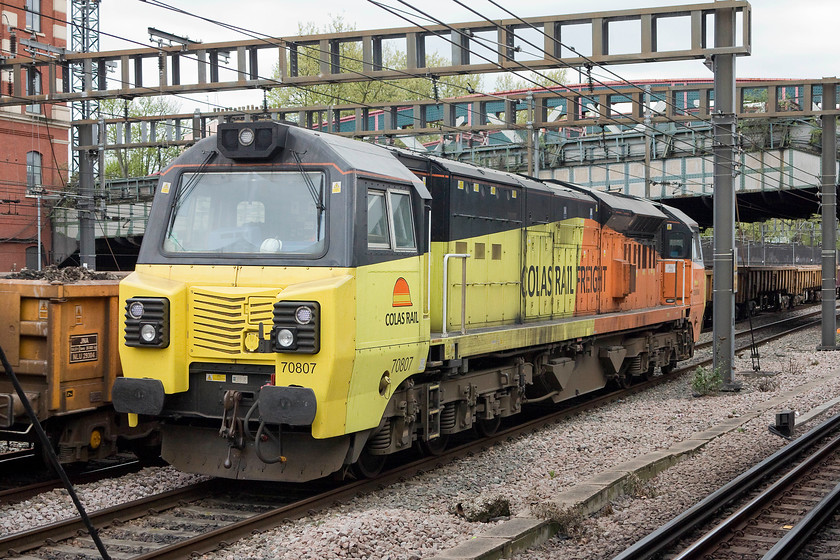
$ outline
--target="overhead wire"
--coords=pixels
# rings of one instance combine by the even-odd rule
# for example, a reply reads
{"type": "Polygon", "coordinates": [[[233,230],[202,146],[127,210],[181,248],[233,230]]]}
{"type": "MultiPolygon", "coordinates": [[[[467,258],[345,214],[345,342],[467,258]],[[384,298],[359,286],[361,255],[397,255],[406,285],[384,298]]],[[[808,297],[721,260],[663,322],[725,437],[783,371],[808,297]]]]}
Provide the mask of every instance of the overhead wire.
{"type": "MultiPolygon", "coordinates": [[[[413,25],[421,28],[430,33],[435,33],[426,27],[397,12],[407,13],[406,12],[381,3],[375,0],[367,0],[371,3],[403,19],[413,25]]],[[[403,4],[411,7],[431,21],[448,28],[453,33],[459,33],[464,35],[463,31],[458,30],[439,20],[412,6],[403,0],[398,0],[403,4]]],[[[528,71],[553,81],[558,85],[576,93],[578,92],[559,82],[541,74],[506,55],[503,54],[506,58],[523,67],[528,71]]],[[[497,62],[471,50],[470,52],[482,59],[501,68],[503,67],[497,62]]],[[[517,74],[524,79],[542,88],[543,86],[531,78],[523,75],[517,74]]],[[[607,116],[602,115],[600,111],[598,111],[605,119],[619,124],[623,124],[607,116]]],[[[455,42],[450,39],[445,39],[454,45],[458,46],[455,42]]],[[[489,20],[494,26],[496,23],[489,20]]],[[[697,183],[696,184],[702,185],[705,183],[697,183]]],[[[644,124],[639,121],[638,124],[644,124]]]]}
{"type": "MultiPolygon", "coordinates": [[[[597,66],[610,74],[620,81],[638,90],[646,93],[644,89],[621,76],[610,68],[596,62],[573,47],[565,44],[555,37],[551,36],[499,4],[494,0],[487,1],[519,21],[551,40],[558,46],[565,48],[587,61],[592,67],[597,66]]],[[[571,65],[565,63],[559,58],[547,52],[542,48],[519,36],[519,39],[538,49],[545,56],[549,56],[571,69],[571,65]]],[[[688,108],[680,108],[669,99],[659,97],[658,101],[663,101],[675,111],[689,113],[688,108]]],[[[736,136],[752,143],[754,147],[759,147],[757,143],[736,130],[736,136]]],[[[479,13],[458,0],[453,1],[482,17],[479,13]]],[[[697,120],[714,124],[710,120],[697,115],[697,120]]],[[[796,168],[800,171],[820,179],[820,177],[800,168],[796,168]]],[[[668,120],[679,126],[687,126],[683,122],[668,120]]],[[[786,163],[778,156],[771,154],[779,159],[782,164],[786,163]]],[[[603,87],[607,85],[599,82],[603,87]]],[[[616,93],[620,93],[613,89],[611,90],[616,93]]]]}
{"type": "MultiPolygon", "coordinates": [[[[467,35],[462,31],[456,29],[442,21],[426,13],[405,1],[398,0],[404,5],[409,7],[426,18],[429,21],[445,27],[449,29],[451,33],[458,33],[469,39],[474,39],[478,42],[484,42],[499,46],[498,42],[488,39],[471,35],[467,35]]],[[[498,53],[508,60],[524,68],[528,71],[555,83],[558,86],[566,89],[580,95],[579,91],[573,89],[551,77],[547,76],[517,60],[506,53],[500,52],[498,53]]],[[[413,25],[423,28],[430,33],[434,33],[433,31],[404,16],[397,12],[404,14],[410,13],[396,7],[383,4],[372,0],[367,0],[372,3],[407,21],[413,25]]],[[[513,31],[514,38],[518,38],[536,48],[542,53],[543,57],[550,56],[568,68],[572,68],[571,66],[560,59],[549,54],[543,49],[527,40],[517,36],[513,31]]],[[[488,18],[474,9],[464,4],[458,0],[453,1],[466,8],[489,23],[497,27],[500,27],[497,22],[488,18]]],[[[759,174],[763,172],[734,159],[724,157],[724,159],[735,167],[739,167],[746,168],[759,174]]],[[[599,109],[594,110],[600,117],[611,121],[620,126],[626,126],[626,124],[615,120],[606,115],[599,109]]],[[[656,132],[662,132],[654,127],[631,117],[625,117],[639,125],[650,128],[656,132]]],[[[582,99],[587,100],[591,100],[596,107],[600,105],[600,100],[596,97],[581,95],[582,99]]],[[[500,64],[474,51],[470,52],[485,60],[502,68],[500,64]]],[[[599,84],[619,95],[625,96],[626,93],[618,91],[606,84],[599,82],[599,84]]],[[[514,72],[519,76],[542,88],[544,86],[529,77],[526,77],[514,72]]],[[[669,118],[668,122],[691,129],[684,124],[669,118]]],[[[516,18],[543,33],[531,24],[529,24],[520,18],[516,18]]],[[[687,141],[677,138],[674,140],[678,142],[687,143],[687,141]]],[[[454,45],[460,47],[450,39],[447,40],[454,45]]],[[[637,84],[631,84],[634,87],[641,89],[637,84]]],[[[521,52],[521,49],[514,48],[514,51],[521,52]]],[[[701,122],[708,122],[703,119],[698,117],[701,122]]],[[[504,48],[511,48],[507,45],[503,45],[504,48]]],[[[631,83],[627,80],[623,80],[629,84],[631,83]]]]}
{"type": "MultiPolygon", "coordinates": [[[[272,37],[266,34],[211,18],[186,10],[172,6],[160,0],[138,0],[141,2],[195,18],[242,34],[288,51],[289,47],[285,44],[279,43],[272,37]]],[[[434,97],[402,86],[392,80],[372,75],[356,69],[344,66],[339,63],[336,67],[341,71],[354,74],[365,79],[384,83],[388,85],[426,99],[434,99],[434,97]]],[[[333,54],[313,45],[307,45],[304,49],[298,50],[297,55],[306,57],[320,63],[321,59],[306,52],[307,49],[319,54],[333,54]]],[[[377,64],[381,69],[399,73],[407,78],[423,78],[399,68],[390,67],[383,64],[377,64]]],[[[282,82],[273,78],[266,78],[261,76],[258,78],[277,82],[277,86],[283,86],[297,88],[312,93],[316,93],[302,86],[282,82]]],[[[344,98],[336,95],[331,95],[338,100],[350,104],[356,104],[375,109],[379,107],[344,98]]],[[[346,61],[363,63],[366,61],[350,56],[341,55],[346,61]]],[[[449,128],[453,132],[465,132],[458,127],[441,124],[439,128],[449,128]]],[[[451,87],[457,87],[469,92],[468,89],[458,84],[444,81],[443,83],[451,87]]],[[[471,113],[480,114],[472,108],[467,108],[471,113]]],[[[416,121],[422,120],[412,115],[409,117],[416,121]]],[[[241,70],[228,68],[233,71],[245,73],[241,70]]],[[[442,81],[439,77],[434,77],[438,81],[442,81]]]]}
{"type": "MultiPolygon", "coordinates": [[[[285,45],[279,45],[266,35],[258,33],[248,29],[242,27],[229,24],[216,20],[199,15],[192,12],[171,6],[159,0],[139,0],[142,2],[160,7],[197,18],[229,29],[235,30],[247,35],[249,35],[253,38],[257,38],[265,41],[274,46],[279,46],[283,47],[285,45]],[[264,35],[261,37],[258,35],[264,35]]],[[[373,0],[368,0],[387,11],[396,10],[405,13],[407,12],[398,9],[391,6],[386,6],[378,2],[374,2],[373,0]]],[[[350,71],[364,77],[376,79],[376,78],[354,69],[350,69],[350,71]]],[[[316,47],[307,47],[312,49],[317,52],[324,53],[326,52],[316,47]]],[[[423,13],[422,11],[418,10],[413,6],[405,2],[401,2],[404,4],[421,13],[423,13]]],[[[489,62],[493,63],[494,62],[481,55],[477,53],[474,53],[478,56],[489,62]]],[[[464,132],[463,130],[456,127],[450,127],[456,132],[464,132]]],[[[415,25],[425,29],[431,33],[431,31],[424,27],[408,20],[406,20],[415,25]]],[[[705,187],[705,183],[695,181],[691,181],[697,184],[705,187]]],[[[410,74],[403,72],[406,76],[417,77],[413,74],[410,74]]],[[[542,75],[532,69],[528,68],[528,70],[542,76],[542,75]]],[[[406,90],[417,95],[418,92],[411,90],[406,90]]],[[[440,24],[445,26],[447,25],[439,20],[437,20],[440,24]]],[[[741,163],[731,160],[731,163],[737,164],[741,163]]],[[[360,62],[356,59],[353,59],[352,57],[348,57],[349,60],[354,60],[360,62]]],[[[454,32],[456,31],[450,27],[452,26],[446,26],[454,32]]],[[[612,170],[621,173],[623,173],[619,170],[615,170],[613,167],[612,170]]],[[[557,82],[558,85],[565,87],[565,85],[557,82]]],[[[406,19],[406,18],[395,13],[399,17],[406,19]]],[[[637,124],[645,124],[640,122],[637,124]]],[[[626,172],[622,174],[627,175],[626,172]]],[[[297,53],[300,55],[300,51],[297,53]]],[[[407,88],[401,88],[405,90],[407,88]]],[[[621,122],[616,124],[622,124],[621,122]]],[[[431,18],[432,20],[435,18],[431,18]]]]}
{"type": "MultiPolygon", "coordinates": [[[[451,33],[458,33],[467,38],[474,38],[468,36],[462,31],[455,28],[417,8],[404,0],[397,0],[402,4],[414,10],[419,14],[426,17],[430,21],[434,22],[449,29],[451,33]]],[[[515,64],[516,64],[530,72],[553,82],[558,86],[577,92],[565,85],[549,76],[546,76],[538,71],[531,68],[519,61],[500,50],[499,54],[515,64]]],[[[402,15],[395,13],[392,9],[397,9],[373,0],[367,0],[370,2],[417,26],[424,28],[427,32],[432,33],[432,31],[402,15]]],[[[723,158],[734,167],[746,168],[761,175],[763,171],[755,169],[750,166],[746,165],[742,162],[729,158],[723,158]]],[[[472,8],[467,6],[458,0],[452,0],[460,5],[468,9],[489,23],[497,27],[500,27],[498,23],[485,16],[472,8]]],[[[548,53],[543,49],[524,39],[518,38],[540,50],[545,56],[549,56],[569,67],[571,67],[559,59],[548,53]]],[[[625,126],[624,124],[611,118],[600,110],[595,109],[599,116],[615,123],[621,126],[625,126]]],[[[639,125],[656,130],[655,128],[642,121],[629,117],[629,119],[639,125]]],[[[476,55],[485,60],[500,67],[502,66],[497,62],[472,51],[476,55]]],[[[601,84],[619,95],[626,95],[622,92],[619,92],[605,84],[601,84]]],[[[543,86],[531,78],[525,77],[523,78],[541,87],[543,86]]],[[[668,121],[679,125],[680,123],[669,118],[668,121]]],[[[685,142],[687,141],[676,138],[675,141],[685,142]]],[[[798,196],[796,192],[790,191],[794,196],[798,196]]],[[[515,33],[511,32],[516,39],[517,37],[515,33]]],[[[523,22],[525,21],[520,18],[516,18],[523,22]]],[[[454,41],[448,40],[454,44],[455,45],[454,41]]],[[[712,122],[712,127],[716,126],[712,122]]],[[[477,41],[482,38],[476,38],[477,41]]],[[[581,97],[587,98],[585,95],[581,97]]]]}
{"type": "MultiPolygon", "coordinates": [[[[145,0],[140,0],[147,3],[152,4],[156,4],[160,6],[164,6],[162,2],[148,2],[145,0]]],[[[462,129],[455,127],[451,127],[453,132],[464,132],[462,129]]],[[[222,23],[224,22],[215,22],[221,25],[226,25],[222,23]]],[[[153,90],[154,88],[150,86],[149,85],[148,89],[153,90]]],[[[620,171],[613,168],[613,171],[620,171]]],[[[194,16],[197,17],[203,17],[201,16],[194,16]]],[[[107,34],[113,36],[115,35],[109,34],[107,34]]],[[[230,70],[234,70],[231,67],[230,70]]],[[[413,91],[411,90],[406,90],[409,91],[413,91]]],[[[237,26],[233,26],[231,27],[235,27],[237,26]]],[[[302,88],[300,89],[304,89],[306,88],[302,88]]],[[[416,93],[418,92],[414,92],[412,93],[416,93]]],[[[699,183],[697,184],[701,184],[703,183],[699,183]]],[[[411,76],[414,77],[414,75],[411,76]]],[[[193,15],[195,14],[190,14],[193,15]]],[[[315,49],[318,50],[320,49],[315,49]]]]}

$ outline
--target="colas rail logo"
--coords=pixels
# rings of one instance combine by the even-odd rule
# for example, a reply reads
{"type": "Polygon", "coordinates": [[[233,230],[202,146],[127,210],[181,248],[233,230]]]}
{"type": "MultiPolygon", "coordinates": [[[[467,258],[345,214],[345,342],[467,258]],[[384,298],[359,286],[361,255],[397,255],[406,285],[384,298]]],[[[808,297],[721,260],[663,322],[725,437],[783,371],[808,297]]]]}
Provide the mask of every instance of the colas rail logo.
{"type": "MultiPolygon", "coordinates": [[[[411,295],[408,283],[403,277],[399,277],[396,281],[393,289],[392,298],[392,307],[412,307],[411,295]]],[[[399,312],[386,313],[385,318],[385,322],[386,326],[392,326],[418,323],[418,311],[401,311],[399,312]]]]}

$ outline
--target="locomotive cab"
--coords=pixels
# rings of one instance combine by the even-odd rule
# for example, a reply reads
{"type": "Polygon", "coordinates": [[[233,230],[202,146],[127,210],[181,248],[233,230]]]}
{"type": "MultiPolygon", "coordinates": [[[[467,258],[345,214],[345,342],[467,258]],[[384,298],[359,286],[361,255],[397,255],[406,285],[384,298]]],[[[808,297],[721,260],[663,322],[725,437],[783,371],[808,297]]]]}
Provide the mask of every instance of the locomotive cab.
{"type": "Polygon", "coordinates": [[[273,465],[289,479],[327,475],[347,460],[353,433],[363,437],[379,424],[382,412],[395,387],[424,364],[429,330],[423,256],[427,242],[424,200],[430,197],[422,182],[402,166],[386,150],[269,121],[220,124],[218,136],[203,140],[172,164],[161,178],[135,272],[120,285],[125,306],[123,358],[126,374],[114,387],[115,408],[122,412],[163,418],[164,458],[176,464],[190,439],[189,430],[201,429],[220,433],[202,452],[212,455],[221,476],[279,478],[267,465],[273,465]],[[332,456],[334,461],[322,467],[314,457],[332,456]],[[295,457],[287,466],[284,453],[295,457]]]}

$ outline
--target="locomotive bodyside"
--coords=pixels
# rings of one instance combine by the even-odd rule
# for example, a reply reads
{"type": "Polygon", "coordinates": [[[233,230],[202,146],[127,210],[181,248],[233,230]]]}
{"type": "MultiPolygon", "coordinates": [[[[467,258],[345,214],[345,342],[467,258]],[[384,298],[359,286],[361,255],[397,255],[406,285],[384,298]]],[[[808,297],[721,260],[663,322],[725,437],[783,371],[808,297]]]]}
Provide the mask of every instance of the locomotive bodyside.
{"type": "Polygon", "coordinates": [[[585,190],[438,159],[408,154],[276,123],[223,124],[217,138],[205,139],[188,151],[163,173],[136,271],[120,285],[125,306],[125,345],[120,349],[125,376],[114,385],[114,404],[135,422],[143,415],[162,419],[163,457],[182,470],[235,478],[305,481],[353,466],[363,475],[376,473],[387,455],[418,444],[429,453],[441,448],[450,434],[474,428],[487,433],[530,400],[559,400],[604,387],[611,379],[622,384],[692,355],[703,309],[704,279],[696,224],[672,209],[635,198],[585,190]]]}

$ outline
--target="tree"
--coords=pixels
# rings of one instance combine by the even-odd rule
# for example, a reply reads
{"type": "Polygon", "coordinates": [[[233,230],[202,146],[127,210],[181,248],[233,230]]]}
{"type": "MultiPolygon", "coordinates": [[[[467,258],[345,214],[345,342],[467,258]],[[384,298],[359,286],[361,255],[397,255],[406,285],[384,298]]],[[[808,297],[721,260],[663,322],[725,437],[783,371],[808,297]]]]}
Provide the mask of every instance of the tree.
{"type": "MultiPolygon", "coordinates": [[[[409,78],[397,80],[366,80],[350,83],[339,83],[311,86],[275,88],[268,94],[271,104],[278,107],[364,103],[452,97],[465,95],[472,89],[481,90],[481,76],[458,76],[409,78]]],[[[344,42],[339,45],[339,65],[344,73],[363,72],[363,55],[361,42],[344,42]]],[[[305,46],[298,49],[298,76],[319,75],[321,54],[318,47],[305,46]]],[[[331,23],[320,31],[314,23],[299,24],[299,35],[312,35],[320,33],[335,33],[355,30],[355,26],[345,22],[340,16],[336,16],[331,23]]],[[[405,54],[385,43],[382,55],[384,68],[401,70],[406,68],[405,54]]],[[[449,65],[449,61],[437,53],[431,53],[426,56],[426,64],[430,67],[449,65]]],[[[279,79],[279,69],[275,68],[274,77],[279,79]]]]}
{"type": "Polygon", "coordinates": [[[496,82],[496,91],[535,90],[542,88],[556,88],[561,84],[565,84],[566,78],[566,68],[542,71],[538,73],[529,71],[516,74],[510,73],[506,73],[497,77],[496,82]]]}
{"type": "MultiPolygon", "coordinates": [[[[110,150],[106,152],[105,169],[105,177],[109,179],[116,178],[141,177],[150,175],[161,170],[180,154],[181,148],[176,146],[161,148],[137,148],[110,150]]],[[[129,101],[117,99],[109,99],[100,101],[100,111],[107,118],[124,117],[133,118],[137,117],[173,114],[179,113],[180,105],[168,98],[160,97],[144,97],[129,101]]],[[[117,128],[111,125],[108,129],[108,143],[117,143],[117,128]]],[[[135,129],[134,134],[139,134],[135,129]]]]}

